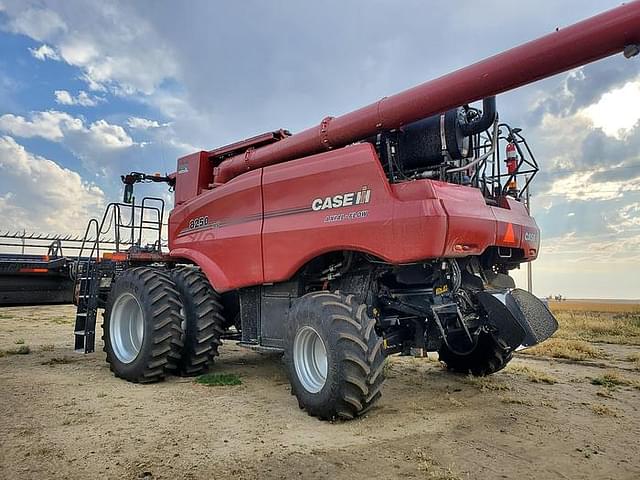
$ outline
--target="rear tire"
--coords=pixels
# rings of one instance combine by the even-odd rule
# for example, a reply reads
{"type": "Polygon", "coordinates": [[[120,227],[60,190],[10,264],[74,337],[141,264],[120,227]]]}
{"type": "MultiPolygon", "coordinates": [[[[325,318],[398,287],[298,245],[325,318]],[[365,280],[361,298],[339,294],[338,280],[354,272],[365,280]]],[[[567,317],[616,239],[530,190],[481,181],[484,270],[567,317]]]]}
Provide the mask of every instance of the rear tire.
{"type": "Polygon", "coordinates": [[[181,302],[174,284],[163,271],[147,267],[139,267],[127,270],[117,277],[109,294],[103,316],[103,332],[104,350],[111,370],[116,376],[135,383],[147,383],[163,380],[168,369],[174,368],[181,348],[181,338],[180,316],[181,302]]]}
{"type": "Polygon", "coordinates": [[[171,271],[171,277],[182,300],[183,307],[181,311],[183,336],[182,334],[183,347],[177,364],[176,373],[186,376],[197,375],[208,370],[215,356],[219,355],[218,348],[221,344],[221,337],[224,331],[223,327],[224,319],[222,315],[223,307],[219,295],[212,287],[205,275],[196,267],[181,267],[171,271]]]}
{"type": "Polygon", "coordinates": [[[381,339],[375,331],[375,320],[367,315],[367,306],[358,302],[354,296],[321,291],[310,293],[300,298],[290,313],[286,336],[285,360],[293,394],[297,397],[300,408],[305,409],[309,415],[324,419],[351,419],[366,412],[379,399],[384,378],[384,356],[381,339]]]}
{"type": "Polygon", "coordinates": [[[513,352],[499,345],[491,335],[483,332],[478,339],[478,343],[473,351],[467,355],[459,355],[453,352],[444,344],[438,352],[440,361],[445,364],[447,369],[458,373],[470,374],[474,376],[486,376],[497,372],[505,367],[512,358],[513,352]]]}

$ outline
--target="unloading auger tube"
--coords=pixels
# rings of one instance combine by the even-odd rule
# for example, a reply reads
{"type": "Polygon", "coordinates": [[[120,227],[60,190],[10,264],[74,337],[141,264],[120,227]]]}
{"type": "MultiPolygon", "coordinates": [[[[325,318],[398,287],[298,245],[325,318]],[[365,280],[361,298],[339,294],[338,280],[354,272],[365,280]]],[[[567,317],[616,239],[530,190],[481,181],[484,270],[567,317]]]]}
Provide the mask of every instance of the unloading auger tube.
{"type": "Polygon", "coordinates": [[[385,97],[374,103],[338,117],[326,117],[319,125],[266,146],[256,148],[223,160],[214,170],[214,185],[225,183],[243,172],[341,147],[377,134],[382,131],[395,129],[412,122],[540,80],[624,51],[626,56],[636,56],[640,42],[640,0],[636,0],[501,53],[464,68],[389,97],[385,97]]]}

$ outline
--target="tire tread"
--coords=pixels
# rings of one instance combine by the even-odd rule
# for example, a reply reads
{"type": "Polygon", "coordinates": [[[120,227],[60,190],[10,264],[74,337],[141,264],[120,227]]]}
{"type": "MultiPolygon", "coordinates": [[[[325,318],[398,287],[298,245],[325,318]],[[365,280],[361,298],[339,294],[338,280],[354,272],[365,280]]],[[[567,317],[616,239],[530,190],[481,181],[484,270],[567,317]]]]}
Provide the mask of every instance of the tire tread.
{"type": "Polygon", "coordinates": [[[300,298],[291,313],[288,327],[285,360],[292,386],[292,393],[297,396],[300,407],[306,410],[308,414],[325,420],[341,419],[349,420],[367,412],[380,397],[384,376],[384,366],[385,356],[381,347],[383,342],[375,331],[375,319],[369,317],[366,305],[359,302],[357,297],[336,292],[321,291],[310,293],[300,298]],[[332,393],[331,400],[321,404],[309,400],[309,394],[305,391],[299,392],[303,387],[298,383],[292,356],[293,342],[297,327],[297,316],[304,311],[315,311],[324,322],[323,331],[328,331],[334,340],[335,349],[334,354],[338,362],[337,369],[341,373],[335,385],[325,385],[332,393]]]}

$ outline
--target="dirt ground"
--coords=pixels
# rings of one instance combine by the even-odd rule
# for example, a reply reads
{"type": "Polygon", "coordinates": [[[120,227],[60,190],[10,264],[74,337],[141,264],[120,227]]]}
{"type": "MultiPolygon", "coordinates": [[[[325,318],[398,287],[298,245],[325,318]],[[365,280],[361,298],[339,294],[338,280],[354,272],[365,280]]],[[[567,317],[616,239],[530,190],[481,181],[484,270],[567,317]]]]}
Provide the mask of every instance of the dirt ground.
{"type": "Polygon", "coordinates": [[[134,385],[113,377],[101,353],[83,355],[72,353],[73,306],[0,309],[0,349],[4,352],[29,345],[30,354],[6,354],[0,358],[0,478],[71,478],[260,479],[291,478],[562,479],[640,479],[640,398],[638,366],[628,359],[640,351],[637,346],[599,344],[610,357],[605,360],[574,362],[519,355],[506,370],[486,379],[478,380],[446,373],[435,360],[391,357],[382,400],[363,418],[349,422],[328,423],[315,420],[298,408],[278,357],[261,355],[226,343],[214,371],[240,374],[241,386],[209,387],[193,383],[193,379],[172,377],[160,384],[134,385]],[[607,388],[590,383],[609,371],[625,376],[631,384],[607,388]]]}

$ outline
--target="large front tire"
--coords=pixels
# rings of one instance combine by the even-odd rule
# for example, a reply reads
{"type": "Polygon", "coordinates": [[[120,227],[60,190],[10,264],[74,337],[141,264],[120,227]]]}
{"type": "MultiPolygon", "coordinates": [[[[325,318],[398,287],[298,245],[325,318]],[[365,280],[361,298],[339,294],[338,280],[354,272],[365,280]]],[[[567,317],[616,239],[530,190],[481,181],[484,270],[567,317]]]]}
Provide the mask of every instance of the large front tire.
{"type": "Polygon", "coordinates": [[[162,380],[169,369],[175,368],[175,361],[179,358],[181,346],[181,318],[179,314],[182,305],[174,284],[163,271],[147,267],[138,267],[126,271],[116,278],[108,298],[103,317],[103,332],[104,350],[111,370],[116,376],[135,383],[148,383],[162,380]]]}
{"type": "Polygon", "coordinates": [[[285,360],[292,389],[298,400],[300,407],[306,410],[309,415],[329,420],[337,418],[351,419],[366,412],[379,399],[384,378],[384,356],[381,339],[375,331],[375,320],[367,315],[367,306],[358,302],[354,296],[322,291],[307,294],[299,299],[291,312],[286,337],[285,360]]]}

